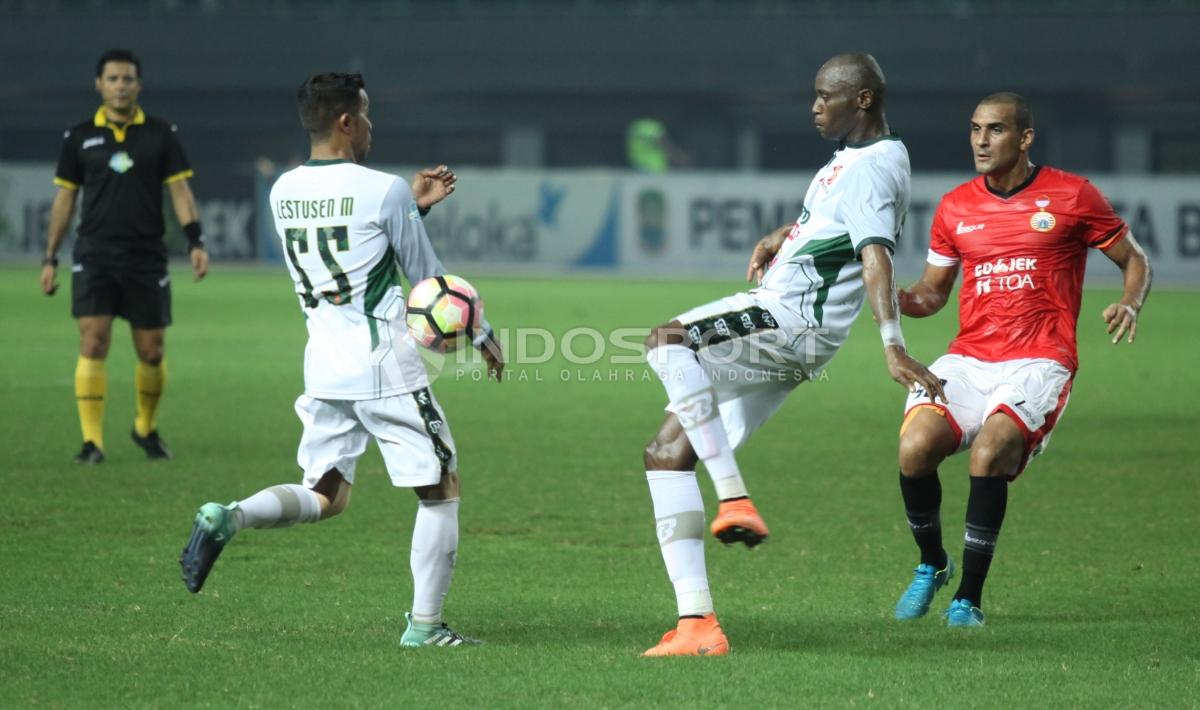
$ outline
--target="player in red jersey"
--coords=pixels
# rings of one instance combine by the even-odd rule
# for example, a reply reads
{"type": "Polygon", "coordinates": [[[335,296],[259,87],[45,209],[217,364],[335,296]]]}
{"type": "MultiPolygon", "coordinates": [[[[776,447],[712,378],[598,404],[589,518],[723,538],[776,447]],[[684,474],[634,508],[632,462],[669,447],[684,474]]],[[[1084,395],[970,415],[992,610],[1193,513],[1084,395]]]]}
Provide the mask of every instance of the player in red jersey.
{"type": "Polygon", "coordinates": [[[954,568],[942,545],[939,511],[942,494],[936,469],[947,456],[970,448],[970,480],[961,583],[946,614],[950,626],[982,626],[982,590],[1006,509],[1008,485],[1045,446],[1066,405],[1077,366],[1076,328],[1088,249],[1097,248],[1122,269],[1124,296],[1101,313],[1114,342],[1135,340],[1137,318],[1150,288],[1151,270],[1143,250],[1103,195],[1085,178],[1047,166],[1033,166],[1028,153],[1035,137],[1028,103],[1018,94],[1000,93],[983,98],[971,120],[971,143],[978,176],[943,197],[933,220],[928,261],[920,281],[898,293],[904,316],[927,317],[945,307],[961,266],[960,330],[948,351],[929,368],[943,381],[947,401],[936,402],[920,389],[909,396],[899,444],[900,484],[908,521],[922,556],[913,581],[896,605],[896,619],[911,619],[925,615],[935,592],[953,576],[954,568]]]}

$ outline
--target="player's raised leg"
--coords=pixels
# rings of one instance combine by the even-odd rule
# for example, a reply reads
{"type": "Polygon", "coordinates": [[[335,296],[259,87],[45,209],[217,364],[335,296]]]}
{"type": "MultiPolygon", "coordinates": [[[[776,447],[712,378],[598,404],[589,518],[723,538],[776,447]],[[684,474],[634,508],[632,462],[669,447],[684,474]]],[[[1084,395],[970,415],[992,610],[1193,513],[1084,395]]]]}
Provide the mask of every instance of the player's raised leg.
{"type": "Polygon", "coordinates": [[[684,326],[677,320],[652,330],[646,341],[648,362],[664,384],[670,404],[668,409],[675,414],[695,455],[703,461],[721,502],[712,527],[713,534],[727,544],[741,542],[752,548],[765,540],[770,533],[749,497],[721,416],[716,390],[692,348],[684,326]]]}
{"type": "Polygon", "coordinates": [[[953,577],[954,567],[943,546],[940,513],[942,491],[937,468],[944,459],[954,453],[958,446],[958,437],[948,422],[944,411],[932,405],[923,405],[909,411],[901,428],[899,452],[900,485],[907,521],[920,552],[920,561],[914,571],[913,579],[895,606],[895,618],[903,620],[920,618],[927,613],[935,593],[953,577]]]}
{"type": "Polygon", "coordinates": [[[80,352],[75,373],[75,391],[83,441],[82,450],[73,458],[76,463],[94,464],[104,462],[103,424],[107,387],[105,363],[111,339],[112,316],[107,315],[79,316],[78,321],[80,336],[80,352]]]}
{"type": "Polygon", "coordinates": [[[196,515],[191,537],[180,559],[184,580],[190,592],[200,591],[219,554],[238,531],[245,528],[275,528],[319,521],[341,513],[348,504],[358,458],[365,452],[369,436],[354,410],[353,401],[323,400],[302,395],[296,400],[295,411],[304,426],[296,460],[304,472],[304,483],[272,486],[246,499],[225,506],[212,502],[205,504],[196,515]]]}
{"type": "Polygon", "coordinates": [[[200,591],[219,555],[237,532],[245,528],[284,528],[299,523],[311,523],[337,515],[344,511],[349,502],[351,485],[337,469],[331,469],[311,488],[295,484],[275,485],[227,506],[212,502],[204,504],[196,515],[191,535],[180,559],[184,581],[189,591],[195,593],[200,591]]]}
{"type": "Polygon", "coordinates": [[[983,626],[984,621],[982,607],[982,593],[1006,510],[1009,480],[1016,476],[1023,464],[1026,443],[1023,431],[1011,417],[1001,411],[990,415],[972,446],[970,465],[970,489],[967,506],[962,572],[962,576],[952,604],[946,612],[948,625],[963,627],[983,626]]]}
{"type": "Polygon", "coordinates": [[[659,644],[645,652],[646,656],[696,655],[723,655],[728,653],[728,642],[716,618],[708,583],[703,546],[705,520],[703,501],[695,473],[696,455],[676,415],[669,414],[656,436],[645,448],[644,462],[656,520],[656,531],[667,572],[676,592],[678,616],[677,626],[665,634],[659,644]]]}
{"type": "Polygon", "coordinates": [[[412,611],[406,615],[407,627],[401,638],[401,645],[409,647],[433,646],[446,647],[478,645],[482,642],[457,632],[442,621],[443,606],[452,580],[459,539],[459,514],[460,494],[458,477],[455,472],[444,473],[439,484],[413,489],[420,500],[413,533],[410,561],[414,587],[412,611]]]}

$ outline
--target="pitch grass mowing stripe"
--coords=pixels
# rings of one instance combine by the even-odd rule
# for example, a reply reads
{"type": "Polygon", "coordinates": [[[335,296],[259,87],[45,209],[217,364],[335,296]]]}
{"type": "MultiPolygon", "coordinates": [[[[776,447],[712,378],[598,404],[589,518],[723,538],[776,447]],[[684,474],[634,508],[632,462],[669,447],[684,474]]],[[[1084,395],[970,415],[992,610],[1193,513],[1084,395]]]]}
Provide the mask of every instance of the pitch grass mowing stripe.
{"type": "MultiPolygon", "coordinates": [[[[173,368],[159,422],[178,457],[152,464],[124,437],[134,411],[133,359],[127,326],[118,325],[109,359],[108,462],[96,469],[68,463],[79,444],[71,384],[77,341],[66,292],[49,299],[37,293],[35,269],[0,268],[5,327],[0,330],[4,508],[0,525],[0,696],[5,706],[135,707],[200,706],[462,705],[494,707],[801,706],[1196,706],[1200,662],[1195,640],[1200,561],[1188,533],[1199,526],[1195,395],[1200,382],[1181,334],[1200,332],[1200,292],[1153,293],[1133,347],[1109,345],[1098,314],[1114,292],[1088,291],[1080,320],[1082,366],[1072,400],[1047,452],[1014,487],[985,602],[989,625],[976,633],[952,633],[939,625],[944,593],[927,619],[902,625],[889,616],[917,561],[895,482],[895,444],[904,393],[886,376],[877,336],[866,315],[824,379],[805,384],[739,455],[749,485],[774,539],[752,554],[708,543],[714,598],[734,651],[727,659],[638,659],[673,622],[673,594],[661,565],[640,451],[661,420],[664,397],[657,382],[577,378],[609,365],[576,366],[560,358],[519,369],[544,376],[491,385],[449,373],[434,384],[458,443],[463,491],[462,546],[445,618],[456,629],[489,642],[482,648],[401,652],[397,645],[411,597],[407,558],[416,498],[390,486],[373,449],[361,463],[352,504],[344,516],[315,525],[244,533],[226,550],[200,596],[186,593],[175,562],[201,502],[230,500],[300,476],[294,462],[300,428],[290,406],[300,390],[304,323],[283,268],[258,273],[217,268],[203,284],[180,283],[167,345],[173,368]]],[[[538,325],[560,334],[579,326],[647,326],[742,287],[735,283],[477,279],[495,326],[538,325]]],[[[944,464],[944,525],[950,553],[959,558],[967,486],[965,457],[944,464]]],[[[953,332],[954,306],[938,316],[904,323],[913,353],[928,362],[943,350],[953,332]]]]}

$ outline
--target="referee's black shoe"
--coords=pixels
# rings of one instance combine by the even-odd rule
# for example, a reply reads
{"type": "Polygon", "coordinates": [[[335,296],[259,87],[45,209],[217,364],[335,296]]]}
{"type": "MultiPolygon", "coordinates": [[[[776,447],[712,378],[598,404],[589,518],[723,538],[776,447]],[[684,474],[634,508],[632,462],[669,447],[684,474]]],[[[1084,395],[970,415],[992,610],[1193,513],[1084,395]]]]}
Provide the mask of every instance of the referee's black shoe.
{"type": "Polygon", "coordinates": [[[105,456],[99,447],[93,441],[85,441],[81,450],[73,459],[74,463],[79,464],[98,464],[104,462],[105,456]]]}
{"type": "Polygon", "coordinates": [[[157,430],[151,431],[147,436],[143,437],[138,435],[136,429],[131,432],[131,437],[134,443],[144,450],[148,458],[152,460],[167,460],[172,458],[172,455],[165,443],[159,436],[157,430]]]}

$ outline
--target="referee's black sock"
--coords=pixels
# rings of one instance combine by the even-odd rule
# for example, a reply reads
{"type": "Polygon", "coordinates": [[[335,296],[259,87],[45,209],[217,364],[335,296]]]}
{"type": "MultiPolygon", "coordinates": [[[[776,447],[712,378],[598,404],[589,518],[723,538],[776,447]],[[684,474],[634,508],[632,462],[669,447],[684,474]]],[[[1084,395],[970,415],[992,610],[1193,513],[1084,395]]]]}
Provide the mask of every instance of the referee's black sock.
{"type": "Polygon", "coordinates": [[[928,564],[939,570],[944,569],[947,562],[947,556],[943,547],[940,514],[942,491],[937,471],[920,478],[910,478],[900,474],[900,487],[904,503],[908,523],[921,554],[921,564],[928,564]]]}
{"type": "Polygon", "coordinates": [[[953,598],[967,600],[977,607],[981,606],[983,588],[993,556],[999,532],[1003,522],[1007,503],[1008,481],[1002,477],[972,477],[970,479],[970,491],[967,508],[961,583],[953,598]]]}

